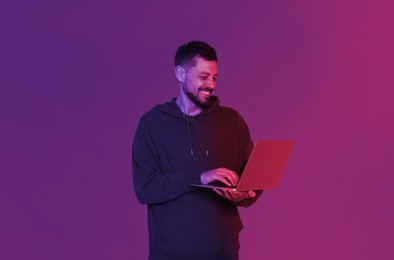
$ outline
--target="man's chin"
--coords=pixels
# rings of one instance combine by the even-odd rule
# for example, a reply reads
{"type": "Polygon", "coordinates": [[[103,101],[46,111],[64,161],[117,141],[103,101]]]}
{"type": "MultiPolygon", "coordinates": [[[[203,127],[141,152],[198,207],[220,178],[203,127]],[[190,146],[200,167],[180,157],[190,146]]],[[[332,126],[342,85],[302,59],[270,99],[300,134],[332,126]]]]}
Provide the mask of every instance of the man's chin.
{"type": "Polygon", "coordinates": [[[204,99],[206,100],[201,100],[197,103],[199,104],[195,104],[201,108],[205,108],[207,107],[209,102],[209,98],[204,99]]]}
{"type": "Polygon", "coordinates": [[[187,95],[189,98],[197,107],[202,108],[202,109],[207,107],[209,103],[210,99],[210,95],[209,97],[200,97],[196,95],[192,95],[187,93],[187,95]]]}

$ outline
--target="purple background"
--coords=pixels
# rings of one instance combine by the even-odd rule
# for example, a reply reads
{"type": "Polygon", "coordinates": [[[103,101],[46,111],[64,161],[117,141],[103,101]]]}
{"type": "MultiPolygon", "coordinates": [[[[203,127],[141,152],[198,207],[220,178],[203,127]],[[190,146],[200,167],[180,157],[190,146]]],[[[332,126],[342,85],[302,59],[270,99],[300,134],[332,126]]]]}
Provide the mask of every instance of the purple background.
{"type": "Polygon", "coordinates": [[[69,0],[65,1],[16,1],[0,8],[1,39],[0,152],[1,179],[0,184],[0,259],[108,259],[112,260],[143,259],[147,256],[146,208],[137,203],[132,187],[131,174],[131,150],[132,138],[140,116],[153,106],[177,95],[177,85],[173,72],[173,56],[178,45],[194,39],[204,40],[216,47],[219,57],[220,77],[216,93],[221,99],[221,103],[238,109],[249,124],[253,139],[295,139],[297,143],[279,188],[265,193],[253,207],[241,211],[245,227],[241,237],[241,259],[393,259],[394,209],[393,203],[394,167],[393,114],[394,26],[392,1],[334,0],[226,1],[118,1],[69,0]]]}

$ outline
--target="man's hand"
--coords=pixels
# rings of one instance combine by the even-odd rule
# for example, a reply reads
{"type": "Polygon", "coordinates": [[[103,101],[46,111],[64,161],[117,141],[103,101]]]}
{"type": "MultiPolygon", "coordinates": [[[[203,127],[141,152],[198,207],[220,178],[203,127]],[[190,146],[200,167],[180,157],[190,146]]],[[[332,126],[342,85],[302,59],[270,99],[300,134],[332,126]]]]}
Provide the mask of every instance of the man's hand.
{"type": "MultiPolygon", "coordinates": [[[[233,171],[229,169],[225,168],[218,168],[202,173],[201,176],[201,184],[208,184],[215,181],[219,181],[223,183],[228,186],[235,186],[238,184],[239,178],[237,174],[233,171]]],[[[216,193],[225,198],[235,203],[237,203],[249,198],[253,198],[256,197],[256,193],[252,190],[248,191],[238,191],[230,189],[213,189],[216,193]]]]}
{"type": "Polygon", "coordinates": [[[225,168],[218,168],[202,173],[201,176],[201,183],[204,184],[208,184],[215,181],[219,181],[223,183],[228,186],[236,186],[238,182],[239,178],[237,174],[233,171],[229,169],[225,168]]]}
{"type": "Polygon", "coordinates": [[[240,191],[225,189],[213,189],[216,193],[229,200],[235,203],[237,203],[242,201],[245,199],[252,198],[256,197],[256,193],[252,190],[246,191],[240,191]]]}

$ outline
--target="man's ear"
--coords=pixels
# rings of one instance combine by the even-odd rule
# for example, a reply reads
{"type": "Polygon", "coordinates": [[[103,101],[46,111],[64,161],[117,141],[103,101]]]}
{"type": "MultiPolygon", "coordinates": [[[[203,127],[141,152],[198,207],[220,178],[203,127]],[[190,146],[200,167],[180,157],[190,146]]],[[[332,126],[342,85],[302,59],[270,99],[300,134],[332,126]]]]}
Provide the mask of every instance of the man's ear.
{"type": "Polygon", "coordinates": [[[182,66],[178,65],[175,68],[175,75],[178,80],[178,81],[183,83],[185,80],[185,75],[186,71],[185,70],[182,66]]]}

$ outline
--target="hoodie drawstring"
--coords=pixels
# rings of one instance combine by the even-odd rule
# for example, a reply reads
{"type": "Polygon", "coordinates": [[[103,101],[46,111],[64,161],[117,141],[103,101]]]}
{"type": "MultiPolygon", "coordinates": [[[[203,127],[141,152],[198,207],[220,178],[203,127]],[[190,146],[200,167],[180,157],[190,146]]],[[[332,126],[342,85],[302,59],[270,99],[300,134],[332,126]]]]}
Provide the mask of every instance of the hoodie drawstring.
{"type": "Polygon", "coordinates": [[[189,123],[187,115],[183,114],[183,115],[186,119],[186,123],[187,127],[188,135],[190,147],[190,151],[192,156],[194,155],[193,148],[191,140],[191,135],[190,130],[189,123]]]}
{"type": "Polygon", "coordinates": [[[201,115],[200,117],[199,115],[200,119],[200,120],[203,130],[204,139],[206,151],[206,156],[209,156],[209,152],[208,147],[207,137],[204,123],[201,115]]]}
{"type": "MultiPolygon", "coordinates": [[[[188,117],[186,114],[183,114],[186,120],[186,124],[188,133],[188,137],[190,146],[190,150],[192,157],[194,154],[193,147],[191,138],[191,134],[190,129],[188,117]]],[[[203,121],[202,116],[199,116],[203,131],[204,138],[204,142],[206,151],[206,156],[209,156],[209,154],[207,138],[205,126],[203,121]]]]}

